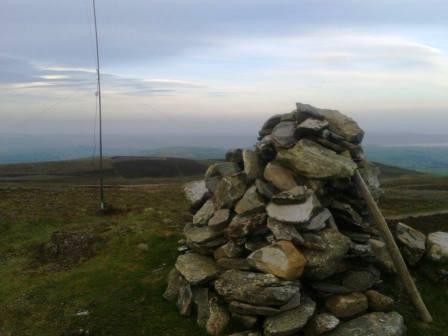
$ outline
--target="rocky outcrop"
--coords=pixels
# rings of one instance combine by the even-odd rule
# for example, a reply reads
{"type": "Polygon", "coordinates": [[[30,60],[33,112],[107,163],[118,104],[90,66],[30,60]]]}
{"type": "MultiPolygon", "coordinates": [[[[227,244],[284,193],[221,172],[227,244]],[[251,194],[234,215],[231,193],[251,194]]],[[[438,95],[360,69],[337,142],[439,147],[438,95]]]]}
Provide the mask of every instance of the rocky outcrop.
{"type": "MultiPolygon", "coordinates": [[[[385,245],[374,229],[365,204],[357,192],[352,177],[358,168],[376,198],[380,194],[378,170],[366,161],[360,144],[364,133],[352,119],[335,110],[321,109],[298,103],[295,111],[271,117],[261,128],[259,140],[252,149],[231,149],[226,155],[226,161],[213,164],[208,168],[203,184],[189,185],[188,191],[192,206],[192,220],[185,225],[180,255],[169,275],[165,298],[177,302],[179,313],[188,316],[196,312],[197,323],[211,335],[223,334],[230,319],[245,327],[234,336],[342,335],[365,336],[399,336],[405,331],[402,317],[394,312],[387,314],[380,313],[393,309],[393,299],[373,289],[382,282],[381,270],[393,273],[394,267],[385,245]],[[378,313],[365,313],[368,309],[378,313]]],[[[397,240],[409,264],[417,262],[424,252],[423,245],[424,238],[407,226],[399,225],[396,232],[397,240]]],[[[429,256],[440,261],[448,255],[446,238],[442,232],[428,238],[429,256]]]]}

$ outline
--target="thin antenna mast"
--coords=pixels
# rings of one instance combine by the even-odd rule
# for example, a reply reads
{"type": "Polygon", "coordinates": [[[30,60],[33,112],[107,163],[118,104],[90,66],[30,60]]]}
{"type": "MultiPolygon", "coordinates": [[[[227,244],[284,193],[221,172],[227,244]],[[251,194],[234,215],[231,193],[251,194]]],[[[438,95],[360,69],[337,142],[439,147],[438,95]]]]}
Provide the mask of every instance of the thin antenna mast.
{"type": "Polygon", "coordinates": [[[100,162],[100,206],[101,210],[105,210],[104,191],[104,187],[103,164],[103,159],[102,136],[102,115],[101,92],[101,88],[100,65],[99,51],[98,34],[96,14],[96,9],[95,0],[91,0],[93,1],[93,11],[95,32],[96,44],[97,69],[97,79],[98,83],[97,84],[98,90],[99,124],[99,140],[100,162]]]}

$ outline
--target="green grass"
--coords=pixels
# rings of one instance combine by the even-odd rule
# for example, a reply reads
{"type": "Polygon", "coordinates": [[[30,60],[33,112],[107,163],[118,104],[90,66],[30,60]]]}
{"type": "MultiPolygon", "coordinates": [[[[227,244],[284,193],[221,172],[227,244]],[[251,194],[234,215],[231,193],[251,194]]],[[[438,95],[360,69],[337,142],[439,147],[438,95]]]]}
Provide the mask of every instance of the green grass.
{"type": "MultiPolygon", "coordinates": [[[[11,335],[38,335],[53,336],[68,335],[79,329],[89,330],[91,335],[103,335],[200,336],[206,334],[196,324],[195,317],[185,318],[178,314],[174,303],[164,301],[162,297],[166,277],[176,258],[177,241],[180,237],[183,226],[190,218],[187,212],[188,206],[181,190],[181,186],[185,179],[150,180],[150,184],[131,187],[119,186],[107,188],[108,203],[123,211],[110,216],[99,216],[95,214],[98,203],[96,188],[80,187],[64,187],[59,184],[49,184],[44,186],[28,185],[0,185],[0,278],[0,334],[11,335]],[[96,235],[100,238],[94,247],[95,255],[76,264],[60,265],[57,261],[47,262],[35,262],[39,245],[48,241],[54,231],[86,232],[96,235]],[[145,251],[136,247],[143,242],[150,250],[145,251]],[[88,312],[87,316],[78,316],[77,312],[88,312]]],[[[398,299],[397,309],[405,316],[410,336],[424,335],[437,336],[447,335],[448,321],[444,315],[448,311],[447,286],[435,275],[433,265],[427,264],[412,271],[436,322],[429,326],[420,323],[401,286],[396,282],[384,289],[398,299]]],[[[406,211],[410,209],[437,207],[448,199],[444,194],[447,181],[422,176],[389,181],[384,185],[388,196],[386,205],[390,211],[406,211]],[[441,196],[436,203],[436,195],[441,196]],[[435,191],[443,193],[430,194],[435,191]]],[[[432,216],[434,217],[413,219],[405,222],[420,229],[442,230],[448,226],[448,216],[432,216]]]]}

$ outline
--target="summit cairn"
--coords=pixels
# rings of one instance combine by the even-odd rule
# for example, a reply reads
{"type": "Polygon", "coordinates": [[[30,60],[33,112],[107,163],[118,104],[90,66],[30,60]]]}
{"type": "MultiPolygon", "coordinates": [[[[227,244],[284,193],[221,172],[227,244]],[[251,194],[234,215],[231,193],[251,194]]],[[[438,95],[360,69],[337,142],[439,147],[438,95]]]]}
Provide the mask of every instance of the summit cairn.
{"type": "Polygon", "coordinates": [[[275,115],[266,121],[259,132],[259,138],[254,148],[230,150],[226,155],[226,161],[213,164],[207,170],[204,181],[190,186],[194,193],[189,192],[193,214],[191,223],[186,224],[179,248],[181,253],[169,275],[165,298],[176,301],[181,315],[195,314],[199,325],[212,335],[225,334],[228,323],[240,326],[242,331],[233,335],[247,335],[284,336],[301,334],[309,336],[326,335],[362,335],[395,336],[404,335],[406,329],[402,316],[393,310],[393,299],[377,291],[382,272],[395,273],[394,266],[379,233],[369,218],[366,204],[359,194],[352,177],[358,168],[374,197],[380,196],[378,170],[365,160],[361,144],[364,132],[354,120],[335,110],[321,109],[297,102],[297,108],[290,113],[275,115]]]}

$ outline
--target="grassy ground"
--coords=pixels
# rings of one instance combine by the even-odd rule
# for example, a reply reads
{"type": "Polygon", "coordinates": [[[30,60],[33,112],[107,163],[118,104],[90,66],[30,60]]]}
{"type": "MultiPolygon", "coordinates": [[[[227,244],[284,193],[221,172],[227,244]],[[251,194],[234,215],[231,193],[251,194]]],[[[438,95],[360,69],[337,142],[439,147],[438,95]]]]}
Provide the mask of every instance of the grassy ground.
{"type": "MultiPolygon", "coordinates": [[[[108,202],[122,211],[106,216],[100,216],[95,213],[97,205],[97,189],[78,185],[69,187],[54,183],[41,186],[35,183],[0,183],[0,334],[9,336],[46,335],[82,335],[81,330],[88,330],[90,335],[146,335],[163,336],[204,335],[193,318],[180,317],[173,303],[166,303],[161,296],[165,286],[165,278],[177,255],[176,249],[183,225],[188,220],[187,205],[180,187],[186,179],[146,179],[144,185],[108,187],[107,192],[108,202]],[[63,263],[59,259],[42,261],[36,258],[43,243],[48,243],[55,231],[90,233],[96,237],[92,252],[78,262],[63,263]]],[[[429,263],[412,271],[436,322],[429,326],[420,324],[399,283],[383,288],[399,300],[398,310],[405,316],[411,336],[423,335],[438,336],[446,335],[448,324],[445,314],[448,309],[448,288],[429,263]]],[[[385,181],[386,197],[383,203],[384,209],[391,213],[401,213],[419,208],[432,209],[448,203],[446,182],[423,176],[390,179],[385,181]]],[[[425,231],[448,229],[448,216],[433,216],[404,221],[425,231]]]]}

